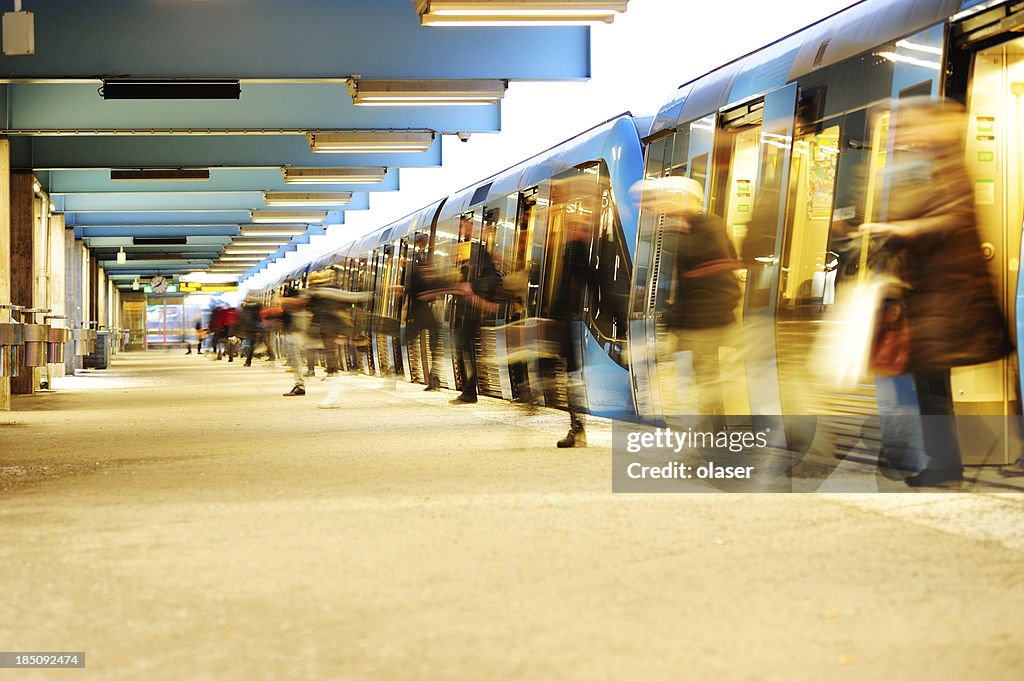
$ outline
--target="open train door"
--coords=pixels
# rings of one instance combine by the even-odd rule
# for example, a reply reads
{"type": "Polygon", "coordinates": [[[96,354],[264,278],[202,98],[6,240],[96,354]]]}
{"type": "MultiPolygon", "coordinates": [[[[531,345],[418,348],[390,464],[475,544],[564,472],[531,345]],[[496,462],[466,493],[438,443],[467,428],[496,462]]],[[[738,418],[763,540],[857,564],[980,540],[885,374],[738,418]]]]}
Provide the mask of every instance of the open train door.
{"type": "MultiPolygon", "coordinates": [[[[1024,318],[1024,283],[1018,275],[1024,252],[1021,236],[1024,217],[1024,36],[1024,10],[1019,3],[1002,3],[995,6],[981,5],[952,18],[947,34],[945,96],[964,102],[968,113],[965,160],[974,185],[975,212],[984,255],[995,284],[997,295],[1018,347],[1024,318]]],[[[964,464],[991,465],[1013,462],[1020,453],[1021,446],[1016,421],[1020,416],[1021,370],[1018,351],[1006,359],[981,365],[955,368],[952,373],[953,396],[964,464]]]]}
{"type": "Polygon", "coordinates": [[[786,446],[785,429],[780,417],[783,412],[780,391],[775,329],[775,315],[780,275],[781,248],[786,215],[786,194],[790,169],[798,100],[798,86],[792,83],[764,95],[757,164],[756,193],[746,231],[739,250],[746,268],[743,308],[743,329],[750,414],[760,420],[759,429],[770,429],[769,443],[774,446],[786,446]]]}

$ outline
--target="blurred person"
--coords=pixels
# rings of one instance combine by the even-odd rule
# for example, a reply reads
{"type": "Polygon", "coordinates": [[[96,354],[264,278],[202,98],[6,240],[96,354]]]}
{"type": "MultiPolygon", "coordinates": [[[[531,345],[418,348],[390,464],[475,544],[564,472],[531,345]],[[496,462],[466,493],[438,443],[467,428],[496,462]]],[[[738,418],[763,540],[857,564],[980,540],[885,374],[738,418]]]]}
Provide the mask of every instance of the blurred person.
{"type": "Polygon", "coordinates": [[[248,297],[242,305],[241,318],[241,330],[245,338],[245,366],[251,366],[253,354],[257,345],[261,342],[267,348],[267,361],[273,361],[275,357],[268,331],[264,325],[265,319],[263,314],[264,308],[263,304],[255,297],[248,297]]]}
{"type": "MultiPolygon", "coordinates": [[[[570,423],[567,435],[555,443],[558,448],[586,447],[587,443],[585,428],[585,414],[589,411],[582,376],[582,368],[580,328],[583,321],[584,302],[588,288],[596,288],[596,273],[590,266],[590,253],[592,241],[592,223],[576,206],[568,205],[564,213],[566,240],[550,312],[554,324],[553,337],[558,343],[560,357],[565,366],[570,423]]],[[[549,381],[556,377],[558,359],[543,356],[539,361],[542,375],[549,381]]]]}
{"type": "Polygon", "coordinates": [[[292,389],[283,396],[302,396],[306,395],[302,359],[305,353],[305,337],[309,314],[305,307],[305,301],[294,294],[295,290],[289,287],[284,289],[278,302],[281,309],[280,318],[281,331],[284,335],[287,358],[287,366],[293,374],[294,381],[292,389]]]}
{"type": "Polygon", "coordinates": [[[340,394],[341,388],[338,376],[338,354],[337,341],[340,336],[355,336],[355,330],[353,324],[352,303],[367,301],[372,296],[372,292],[355,293],[343,290],[337,286],[335,269],[329,269],[318,272],[311,273],[307,280],[307,288],[302,290],[301,294],[307,301],[308,308],[312,315],[313,324],[317,326],[324,346],[327,366],[327,381],[329,385],[329,392],[326,398],[316,405],[319,409],[334,409],[340,407],[340,394]]]}
{"type": "Polygon", "coordinates": [[[886,222],[861,224],[861,230],[884,238],[881,250],[901,264],[899,274],[907,285],[902,297],[910,336],[905,371],[913,379],[923,431],[925,467],[905,481],[910,487],[934,487],[960,484],[964,475],[954,416],[950,371],[952,367],[980,364],[1004,357],[1012,348],[1007,328],[996,297],[994,285],[983,256],[974,210],[973,186],[964,163],[964,138],[967,122],[963,106],[951,101],[935,101],[923,96],[897,101],[891,127],[896,151],[892,165],[886,169],[890,183],[886,222]]]}
{"type": "Polygon", "coordinates": [[[664,216],[663,260],[662,271],[671,276],[671,290],[662,318],[664,336],[659,348],[670,382],[675,384],[676,394],[666,397],[665,416],[698,414],[711,419],[713,426],[722,427],[724,414],[723,379],[737,367],[722,365],[720,352],[723,347],[734,347],[737,336],[736,312],[742,293],[736,272],[743,267],[721,219],[703,212],[703,186],[691,178],[674,176],[644,180],[641,185],[643,208],[664,216]]]}
{"type": "Polygon", "coordinates": [[[220,303],[212,312],[210,325],[213,336],[213,341],[216,352],[215,360],[221,360],[224,353],[228,354],[228,361],[232,362],[238,347],[236,343],[230,343],[229,339],[233,337],[238,323],[238,311],[234,308],[220,303]]]}
{"type": "Polygon", "coordinates": [[[201,321],[196,321],[195,327],[197,342],[197,354],[202,358],[203,351],[203,347],[207,334],[206,330],[202,325],[201,321]]]}
{"type": "Polygon", "coordinates": [[[413,255],[411,273],[405,286],[399,287],[404,295],[404,303],[407,307],[406,318],[406,340],[415,343],[422,332],[428,333],[429,367],[425,391],[435,391],[440,389],[441,385],[438,373],[441,356],[441,329],[431,304],[436,296],[431,294],[443,286],[437,279],[428,253],[429,235],[425,233],[418,233],[415,238],[415,251],[413,255]]]}
{"type": "Polygon", "coordinates": [[[463,386],[459,396],[449,402],[457,405],[477,402],[477,381],[476,344],[481,330],[481,315],[485,312],[492,312],[498,308],[494,302],[497,290],[501,283],[501,276],[494,265],[492,257],[483,243],[471,239],[468,234],[459,234],[465,240],[457,245],[458,293],[455,299],[457,326],[455,355],[463,377],[463,386]]]}

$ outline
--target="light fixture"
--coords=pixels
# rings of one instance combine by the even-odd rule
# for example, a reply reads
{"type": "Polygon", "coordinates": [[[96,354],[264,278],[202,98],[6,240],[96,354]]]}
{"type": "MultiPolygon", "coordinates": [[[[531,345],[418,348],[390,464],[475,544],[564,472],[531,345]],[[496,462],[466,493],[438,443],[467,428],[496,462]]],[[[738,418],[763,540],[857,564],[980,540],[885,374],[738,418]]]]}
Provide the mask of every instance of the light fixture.
{"type": "Polygon", "coordinates": [[[132,283],[132,290],[137,292],[140,288],[140,283],[138,279],[139,278],[135,278],[132,283]]]}
{"type": "Polygon", "coordinates": [[[245,237],[288,237],[299,236],[305,234],[307,228],[290,225],[281,224],[273,225],[252,225],[248,224],[241,226],[240,236],[245,237]]]}
{"type": "Polygon", "coordinates": [[[290,239],[284,238],[279,241],[251,241],[243,239],[237,239],[231,242],[228,247],[269,247],[278,248],[290,243],[290,239]]]}
{"type": "Polygon", "coordinates": [[[262,248],[250,248],[234,247],[230,246],[225,249],[223,253],[226,255],[266,255],[280,249],[280,245],[275,245],[262,248]]]}
{"type": "Polygon", "coordinates": [[[629,0],[412,0],[421,19],[421,25],[446,26],[564,25],[580,25],[598,23],[612,23],[616,14],[625,12],[629,0]]]}
{"type": "Polygon", "coordinates": [[[307,168],[287,167],[282,169],[285,184],[368,184],[381,182],[384,178],[387,169],[383,167],[346,167],[324,168],[307,168]]]}
{"type": "Polygon", "coordinates": [[[310,133],[306,135],[313,153],[358,153],[381,152],[424,152],[430,149],[434,140],[434,133],[430,132],[344,132],[340,133],[310,133]]]}
{"type": "Polygon", "coordinates": [[[105,100],[116,99],[240,99],[240,85],[238,80],[212,79],[191,80],[179,79],[131,79],[113,78],[104,80],[99,92],[105,100]]]}
{"type": "Polygon", "coordinates": [[[248,263],[257,263],[263,260],[263,257],[243,256],[222,256],[218,259],[225,262],[248,263]]]}
{"type": "Polygon", "coordinates": [[[503,98],[507,85],[507,81],[494,79],[412,80],[369,80],[351,77],[348,81],[348,88],[355,106],[423,106],[446,105],[484,105],[495,104],[503,98]]]}
{"type": "Polygon", "coordinates": [[[113,181],[209,181],[210,170],[206,169],[162,168],[150,168],[148,169],[110,169],[110,178],[113,181]]]}
{"type": "Polygon", "coordinates": [[[299,207],[332,206],[348,205],[352,197],[352,192],[319,193],[263,192],[264,204],[268,206],[299,207]]]}
{"type": "Polygon", "coordinates": [[[127,256],[122,246],[117,253],[116,260],[117,264],[126,264],[127,260],[127,256]]]}
{"type": "Polygon", "coordinates": [[[253,223],[307,223],[322,222],[327,219],[327,211],[260,211],[251,211],[251,219],[253,223]]]}
{"type": "Polygon", "coordinates": [[[39,182],[35,180],[33,182],[33,192],[38,194],[41,190],[41,186],[39,182]]]}

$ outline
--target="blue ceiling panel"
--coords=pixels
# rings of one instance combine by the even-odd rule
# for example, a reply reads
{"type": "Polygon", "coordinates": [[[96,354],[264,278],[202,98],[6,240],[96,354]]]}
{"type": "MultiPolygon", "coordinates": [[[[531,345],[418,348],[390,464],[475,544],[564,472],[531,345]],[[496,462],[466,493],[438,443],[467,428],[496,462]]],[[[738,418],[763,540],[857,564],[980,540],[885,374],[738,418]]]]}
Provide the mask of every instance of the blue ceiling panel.
{"type": "MultiPolygon", "coordinates": [[[[54,194],[102,192],[217,192],[261,190],[266,191],[300,191],[295,185],[285,185],[279,167],[269,168],[210,168],[210,179],[206,181],[157,182],[147,181],[134,182],[109,180],[109,169],[80,169],[43,171],[36,173],[44,187],[54,194]]],[[[382,182],[371,184],[331,185],[302,185],[301,192],[340,192],[395,191],[399,189],[399,168],[389,168],[382,182]]]]}
{"type": "Polygon", "coordinates": [[[271,167],[285,165],[300,167],[325,167],[346,166],[429,167],[441,165],[441,138],[437,138],[429,151],[418,153],[325,154],[312,152],[304,136],[290,135],[247,136],[195,136],[174,137],[160,136],[134,137],[30,137],[30,158],[23,158],[23,147],[11,145],[12,167],[42,169],[98,168],[256,167],[271,167]]]}
{"type": "Polygon", "coordinates": [[[422,27],[410,0],[224,0],[209,2],[117,0],[48,0],[28,3],[25,9],[35,12],[35,55],[0,57],[0,71],[14,78],[95,78],[101,74],[152,78],[209,77],[238,78],[339,78],[358,74],[368,78],[460,78],[583,79],[590,77],[590,43],[588,27],[444,28],[422,27]]]}
{"type": "Polygon", "coordinates": [[[354,107],[344,83],[243,84],[240,100],[105,100],[97,93],[98,83],[48,83],[16,83],[5,86],[9,91],[6,129],[16,131],[75,130],[262,130],[413,129],[454,132],[458,131],[491,132],[501,130],[500,106],[354,107]]]}

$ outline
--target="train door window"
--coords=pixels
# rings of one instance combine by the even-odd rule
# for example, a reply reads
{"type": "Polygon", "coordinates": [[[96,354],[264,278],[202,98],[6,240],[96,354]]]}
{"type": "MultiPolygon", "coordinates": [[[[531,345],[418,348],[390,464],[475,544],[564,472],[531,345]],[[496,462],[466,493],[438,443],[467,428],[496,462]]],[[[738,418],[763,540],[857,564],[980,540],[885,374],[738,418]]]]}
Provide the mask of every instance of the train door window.
{"type": "MultiPolygon", "coordinates": [[[[689,136],[687,153],[688,159],[688,171],[691,178],[700,182],[705,192],[706,201],[709,193],[708,184],[709,160],[712,154],[712,149],[714,141],[715,125],[715,116],[713,114],[688,124],[689,136]]],[[[705,208],[709,204],[705,203],[705,208]]]]}
{"type": "Polygon", "coordinates": [[[517,214],[511,260],[509,266],[510,272],[527,271],[527,291],[522,303],[521,315],[530,316],[536,314],[537,297],[539,289],[539,268],[541,263],[533,259],[531,246],[534,240],[538,205],[538,189],[534,187],[519,193],[517,203],[517,214]]]}
{"type": "Polygon", "coordinates": [[[839,255],[828,250],[839,155],[839,124],[833,123],[798,132],[794,140],[789,181],[789,199],[787,203],[787,226],[782,257],[782,280],[780,284],[780,310],[811,306],[818,310],[834,302],[839,255]]]}
{"type": "Polygon", "coordinates": [[[756,184],[761,137],[763,101],[759,100],[719,114],[719,131],[714,150],[714,175],[711,195],[707,198],[708,212],[724,219],[728,233],[739,253],[742,240],[747,234],[757,189],[756,184]]]}

